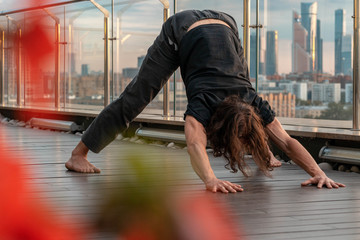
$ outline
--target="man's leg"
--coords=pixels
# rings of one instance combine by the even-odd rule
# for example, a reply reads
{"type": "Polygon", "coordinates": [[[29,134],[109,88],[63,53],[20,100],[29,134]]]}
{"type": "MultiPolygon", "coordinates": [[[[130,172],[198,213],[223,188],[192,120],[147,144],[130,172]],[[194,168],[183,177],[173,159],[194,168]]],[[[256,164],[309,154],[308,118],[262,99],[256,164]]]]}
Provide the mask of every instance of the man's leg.
{"type": "Polygon", "coordinates": [[[87,154],[89,150],[98,153],[106,146],[115,139],[117,135],[126,129],[133,120],[148,104],[158,93],[169,78],[177,68],[179,64],[178,54],[175,50],[174,45],[170,44],[175,42],[170,18],[163,26],[160,34],[149,49],[138,74],[126,88],[119,98],[107,106],[92,123],[83,135],[80,142],[73,151],[71,157],[65,165],[67,169],[78,172],[92,173],[101,171],[87,160],[87,154]]]}

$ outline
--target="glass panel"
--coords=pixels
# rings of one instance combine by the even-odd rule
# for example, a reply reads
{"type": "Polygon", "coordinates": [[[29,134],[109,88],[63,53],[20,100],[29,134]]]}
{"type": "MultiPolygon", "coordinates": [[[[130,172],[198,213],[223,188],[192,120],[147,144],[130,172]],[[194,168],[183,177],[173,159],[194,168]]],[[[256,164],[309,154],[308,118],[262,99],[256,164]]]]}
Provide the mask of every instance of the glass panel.
{"type": "Polygon", "coordinates": [[[264,75],[259,78],[264,80],[259,84],[259,91],[270,101],[278,116],[285,117],[298,117],[328,119],[337,119],[352,120],[352,93],[351,89],[352,83],[352,25],[353,1],[331,1],[321,0],[307,3],[300,1],[273,1],[261,0],[262,7],[267,6],[267,10],[262,14],[268,18],[264,19],[266,36],[265,70],[264,75]]]}
{"type": "MultiPolygon", "coordinates": [[[[353,2],[349,0],[343,1],[330,1],[322,0],[306,3],[300,1],[260,0],[260,23],[265,26],[260,31],[259,90],[263,97],[269,100],[279,117],[302,117],[330,119],[352,119],[352,113],[352,16],[353,2]]],[[[60,107],[68,109],[91,110],[102,110],[104,102],[104,15],[89,2],[82,2],[48,9],[53,16],[42,10],[13,14],[9,18],[1,17],[1,25],[5,32],[5,42],[4,97],[6,105],[16,105],[18,73],[20,69],[21,85],[21,104],[27,106],[40,106],[53,108],[55,103],[55,77],[56,54],[51,52],[35,78],[31,66],[32,62],[27,56],[25,47],[18,41],[18,31],[20,28],[24,37],[32,28],[35,15],[42,19],[41,27],[51,43],[55,41],[55,17],[60,18],[60,107]]],[[[163,20],[163,11],[160,1],[146,0],[127,1],[115,0],[114,19],[110,19],[110,39],[110,73],[112,100],[118,96],[137,72],[144,55],[160,31],[163,20]]],[[[243,3],[232,0],[225,1],[177,1],[177,11],[189,9],[214,9],[229,13],[237,21],[241,39],[242,39],[243,3]]],[[[170,80],[170,98],[171,114],[175,111],[177,116],[182,116],[186,108],[186,95],[180,72],[178,71],[170,80]]],[[[144,112],[153,114],[162,114],[163,96],[161,91],[144,112]]],[[[251,29],[251,47],[250,76],[253,83],[255,75],[255,30],[251,29]]],[[[252,1],[251,10],[251,25],[256,23],[256,1],[252,1]]],[[[110,13],[112,12],[112,0],[98,0],[110,13]]],[[[13,4],[5,4],[4,8],[9,10],[19,7],[13,4]]],[[[170,1],[172,14],[174,1],[170,1]]]]}
{"type": "Polygon", "coordinates": [[[5,80],[4,85],[4,103],[8,105],[16,105],[16,83],[18,67],[17,62],[18,44],[17,29],[18,29],[17,25],[17,21],[13,18],[6,18],[5,39],[4,45],[5,49],[5,63],[4,76],[5,80]]]}
{"type": "Polygon", "coordinates": [[[62,88],[65,93],[62,99],[66,100],[63,106],[68,109],[91,110],[95,110],[100,111],[104,105],[104,18],[104,14],[92,4],[88,2],[73,4],[65,6],[65,16],[62,16],[62,39],[66,39],[62,47],[62,65],[61,70],[62,84],[62,88]]]}
{"type": "MultiPolygon", "coordinates": [[[[149,1],[133,1],[131,2],[115,1],[114,22],[114,36],[118,39],[113,42],[114,66],[114,70],[113,93],[116,98],[125,88],[137,73],[147,51],[157,36],[160,32],[163,21],[163,7],[160,1],[149,1]]],[[[163,115],[163,95],[161,90],[160,92],[144,111],[145,113],[163,115]]]]}
{"type": "Polygon", "coordinates": [[[7,17],[7,27],[5,35],[5,104],[12,106],[17,105],[17,97],[18,87],[20,87],[19,105],[28,106],[54,107],[54,65],[53,44],[55,41],[55,35],[54,22],[45,11],[32,11],[30,12],[13,14],[7,17]]]}

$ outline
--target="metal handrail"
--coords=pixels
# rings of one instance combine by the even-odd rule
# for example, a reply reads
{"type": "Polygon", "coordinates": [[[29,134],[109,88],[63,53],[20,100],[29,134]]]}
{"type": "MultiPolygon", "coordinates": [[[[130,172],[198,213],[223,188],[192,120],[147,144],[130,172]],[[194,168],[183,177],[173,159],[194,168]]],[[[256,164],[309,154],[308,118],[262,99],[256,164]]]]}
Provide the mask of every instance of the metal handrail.
{"type": "Polygon", "coordinates": [[[353,15],[354,23],[354,45],[353,68],[353,129],[356,130],[360,130],[360,113],[359,109],[360,105],[360,50],[359,46],[360,34],[360,0],[354,0],[354,17],[353,15]]]}
{"type": "Polygon", "coordinates": [[[5,53],[4,49],[5,49],[4,45],[5,37],[5,31],[2,29],[0,29],[0,92],[0,104],[3,105],[4,105],[4,88],[5,84],[4,83],[5,79],[4,78],[4,72],[5,66],[4,68],[5,58],[5,53]]]}
{"type": "MultiPolygon", "coordinates": [[[[169,100],[170,94],[170,85],[169,81],[167,81],[164,86],[163,89],[163,115],[164,117],[168,117],[170,116],[170,112],[169,108],[170,104],[170,98],[169,100]]],[[[166,22],[166,21],[169,17],[170,13],[169,5],[169,1],[167,0],[159,0],[163,5],[164,9],[163,10],[163,21],[166,22]]]]}
{"type": "MultiPolygon", "coordinates": [[[[260,23],[259,14],[259,0],[256,0],[256,59],[255,76],[255,90],[258,91],[258,84],[259,66],[260,57],[259,50],[259,42],[260,34],[259,29],[260,23]]],[[[249,61],[249,66],[248,66],[250,69],[250,63],[249,61]]]]}
{"type": "Polygon", "coordinates": [[[4,12],[0,12],[0,16],[4,16],[19,13],[26,12],[36,10],[40,10],[46,8],[55,7],[59,6],[66,5],[79,2],[87,2],[90,0],[73,0],[71,1],[67,1],[58,3],[48,4],[43,5],[35,7],[26,8],[15,10],[4,12]]]}
{"type": "Polygon", "coordinates": [[[248,66],[250,66],[250,27],[249,29],[250,21],[250,0],[244,0],[243,2],[244,6],[243,26],[243,42],[244,56],[247,62],[248,66]]]}

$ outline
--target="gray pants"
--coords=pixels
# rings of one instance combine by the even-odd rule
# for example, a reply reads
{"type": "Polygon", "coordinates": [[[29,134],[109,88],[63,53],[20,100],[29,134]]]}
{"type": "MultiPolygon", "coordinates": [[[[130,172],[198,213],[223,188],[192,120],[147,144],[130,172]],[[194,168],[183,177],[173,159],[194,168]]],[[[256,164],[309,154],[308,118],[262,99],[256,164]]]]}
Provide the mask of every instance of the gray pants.
{"type": "Polygon", "coordinates": [[[129,84],[119,98],[114,101],[105,108],[102,111],[92,123],[83,135],[82,140],[87,147],[93,152],[98,153],[112,141],[115,139],[118,134],[127,129],[129,125],[155,97],[170,77],[179,66],[179,62],[178,47],[182,38],[187,32],[188,28],[197,21],[205,19],[218,19],[227,23],[238,37],[238,31],[235,20],[230,16],[224,13],[210,10],[199,11],[197,10],[190,10],[178,13],[168,19],[163,25],[160,34],[156,39],[151,47],[149,48],[138,74],[129,84]]]}

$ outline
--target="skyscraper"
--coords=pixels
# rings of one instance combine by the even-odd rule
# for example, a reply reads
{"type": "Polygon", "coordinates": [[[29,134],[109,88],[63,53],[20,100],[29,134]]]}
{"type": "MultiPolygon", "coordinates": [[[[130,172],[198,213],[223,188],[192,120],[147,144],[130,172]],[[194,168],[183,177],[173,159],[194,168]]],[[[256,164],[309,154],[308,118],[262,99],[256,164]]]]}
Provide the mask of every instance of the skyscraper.
{"type": "Polygon", "coordinates": [[[255,34],[251,34],[250,39],[250,67],[250,76],[251,78],[255,78],[256,72],[256,36],[255,34]]]}
{"type": "Polygon", "coordinates": [[[138,59],[138,63],[137,64],[138,68],[140,68],[145,58],[145,56],[143,55],[141,56],[139,56],[138,59]]]}
{"type": "Polygon", "coordinates": [[[341,49],[342,49],[341,56],[341,72],[345,75],[352,75],[352,51],[353,47],[352,40],[352,35],[350,34],[343,36],[342,40],[342,44],[341,49]]]}
{"type": "Polygon", "coordinates": [[[339,74],[343,72],[342,69],[342,39],[343,37],[346,33],[346,26],[345,17],[346,11],[343,9],[337,9],[335,12],[335,57],[334,61],[335,65],[335,75],[339,74]]]}
{"type": "Polygon", "coordinates": [[[267,41],[266,50],[267,48],[266,55],[266,75],[274,75],[278,73],[278,63],[277,65],[278,57],[278,32],[276,31],[268,31],[267,34],[266,43],[267,41]]]}
{"type": "Polygon", "coordinates": [[[266,35],[268,23],[267,18],[268,9],[267,4],[268,6],[267,1],[269,0],[263,0],[263,28],[260,28],[260,37],[259,48],[260,52],[259,61],[259,74],[264,75],[266,74],[266,35]]]}
{"type": "Polygon", "coordinates": [[[292,72],[296,73],[300,73],[307,72],[310,70],[310,58],[309,54],[306,50],[307,34],[308,36],[307,30],[302,26],[301,21],[301,16],[295,11],[293,11],[293,19],[292,17],[293,25],[293,34],[292,55],[292,72]]]}
{"type": "Polygon", "coordinates": [[[321,37],[321,23],[319,19],[317,21],[317,26],[316,43],[316,68],[318,73],[322,73],[323,71],[323,40],[321,37]]]}
{"type": "Polygon", "coordinates": [[[81,67],[81,76],[88,76],[89,74],[89,65],[87,64],[82,64],[81,67]]]}
{"type": "Polygon", "coordinates": [[[316,45],[317,23],[317,14],[318,6],[317,2],[312,2],[314,3],[301,3],[301,23],[308,33],[306,43],[306,50],[310,55],[310,71],[316,71],[316,62],[317,54],[316,45]]]}
{"type": "MultiPolygon", "coordinates": [[[[250,37],[250,67],[250,76],[251,78],[255,78],[256,62],[256,34],[252,34],[250,37]]],[[[260,75],[265,75],[265,64],[266,52],[265,50],[266,46],[264,47],[262,47],[265,37],[262,36],[263,33],[260,30],[259,45],[259,68],[258,70],[260,75]]]]}

